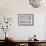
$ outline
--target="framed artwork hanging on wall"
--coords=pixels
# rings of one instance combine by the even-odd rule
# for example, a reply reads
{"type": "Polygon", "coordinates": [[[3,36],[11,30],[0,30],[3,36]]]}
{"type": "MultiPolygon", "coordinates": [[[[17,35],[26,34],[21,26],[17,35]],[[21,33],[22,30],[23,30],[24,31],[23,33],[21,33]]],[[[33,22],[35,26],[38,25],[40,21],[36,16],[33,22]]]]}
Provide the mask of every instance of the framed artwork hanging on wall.
{"type": "Polygon", "coordinates": [[[18,25],[21,26],[30,26],[34,25],[34,15],[32,14],[18,14],[18,25]]]}

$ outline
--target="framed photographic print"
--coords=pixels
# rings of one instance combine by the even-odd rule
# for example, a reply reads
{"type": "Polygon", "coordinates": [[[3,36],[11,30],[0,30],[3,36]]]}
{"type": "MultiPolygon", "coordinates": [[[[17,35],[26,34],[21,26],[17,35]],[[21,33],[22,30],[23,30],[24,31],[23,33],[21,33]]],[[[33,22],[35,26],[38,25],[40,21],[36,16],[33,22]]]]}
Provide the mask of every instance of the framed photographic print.
{"type": "Polygon", "coordinates": [[[32,26],[34,23],[34,15],[32,14],[18,14],[18,25],[23,26],[32,26]]]}

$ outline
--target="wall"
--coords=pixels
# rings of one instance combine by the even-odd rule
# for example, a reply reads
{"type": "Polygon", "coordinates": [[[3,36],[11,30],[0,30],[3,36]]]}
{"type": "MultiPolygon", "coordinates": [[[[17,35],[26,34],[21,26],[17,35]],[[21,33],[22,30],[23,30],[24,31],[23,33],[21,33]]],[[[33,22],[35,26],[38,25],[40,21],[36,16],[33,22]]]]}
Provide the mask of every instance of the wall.
{"type": "MultiPolygon", "coordinates": [[[[0,15],[1,17],[5,16],[8,17],[12,17],[13,19],[12,25],[10,31],[8,31],[10,34],[18,40],[26,40],[30,38],[28,37],[32,37],[35,33],[37,35],[37,39],[42,40],[46,40],[45,35],[46,34],[45,31],[46,33],[45,28],[45,17],[46,13],[44,12],[46,12],[46,8],[43,7],[39,8],[35,8],[31,7],[28,0],[0,0],[0,15]],[[34,25],[32,26],[18,26],[18,14],[34,14],[34,25]]],[[[0,35],[0,39],[2,39],[2,35],[1,37],[0,35]]],[[[1,34],[2,32],[2,30],[1,32],[0,34],[3,35],[1,34]]]]}

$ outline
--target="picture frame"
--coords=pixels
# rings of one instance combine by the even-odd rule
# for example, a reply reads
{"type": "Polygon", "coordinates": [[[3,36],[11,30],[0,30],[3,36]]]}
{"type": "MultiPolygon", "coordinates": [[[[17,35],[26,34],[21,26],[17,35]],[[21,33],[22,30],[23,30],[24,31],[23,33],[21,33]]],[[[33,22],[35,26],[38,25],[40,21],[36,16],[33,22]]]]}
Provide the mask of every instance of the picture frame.
{"type": "Polygon", "coordinates": [[[34,15],[32,14],[18,14],[18,25],[21,26],[30,26],[34,25],[34,15]]]}

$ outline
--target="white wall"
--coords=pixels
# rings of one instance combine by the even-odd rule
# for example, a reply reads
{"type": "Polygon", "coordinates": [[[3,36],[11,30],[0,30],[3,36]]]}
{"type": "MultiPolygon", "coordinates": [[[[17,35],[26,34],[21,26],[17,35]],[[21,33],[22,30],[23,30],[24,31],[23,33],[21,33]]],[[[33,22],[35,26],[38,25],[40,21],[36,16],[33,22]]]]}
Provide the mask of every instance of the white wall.
{"type": "MultiPolygon", "coordinates": [[[[43,7],[39,8],[32,8],[30,5],[28,0],[0,0],[0,16],[2,16],[2,17],[4,16],[8,17],[6,16],[11,17],[13,17],[12,27],[11,28],[9,32],[9,33],[13,35],[14,38],[15,36],[17,40],[26,40],[30,37],[31,37],[35,34],[36,34],[38,39],[41,40],[46,40],[46,36],[45,33],[46,35],[45,31],[46,33],[45,28],[45,18],[46,12],[46,8],[41,8],[43,7]],[[18,14],[34,14],[34,25],[32,26],[18,26],[18,14]]],[[[0,39],[2,39],[2,35],[1,38],[0,39]]],[[[1,30],[1,32],[2,32],[2,31],[1,30]]]]}

